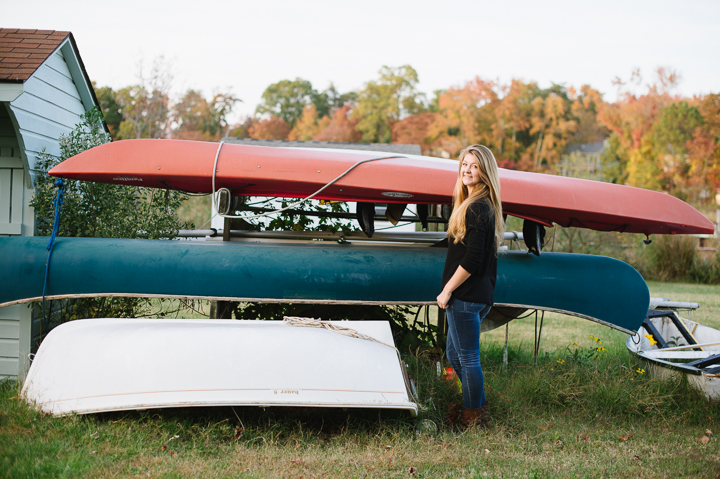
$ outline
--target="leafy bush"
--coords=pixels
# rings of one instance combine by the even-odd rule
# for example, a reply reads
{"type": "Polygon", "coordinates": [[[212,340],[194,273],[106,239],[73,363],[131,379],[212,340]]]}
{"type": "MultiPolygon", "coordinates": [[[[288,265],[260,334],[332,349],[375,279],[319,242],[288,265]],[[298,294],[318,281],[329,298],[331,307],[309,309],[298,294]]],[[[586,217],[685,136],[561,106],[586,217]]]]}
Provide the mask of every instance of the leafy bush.
{"type": "MultiPolygon", "coordinates": [[[[64,180],[65,190],[58,235],[68,237],[143,238],[152,239],[170,239],[175,237],[179,229],[190,226],[177,218],[176,211],[187,197],[179,192],[70,180],[64,180]]],[[[37,166],[36,193],[31,203],[36,215],[36,235],[49,236],[52,231],[55,215],[54,201],[58,191],[54,185],[56,178],[49,176],[47,171],[64,160],[111,140],[102,127],[100,112],[96,109],[85,114],[74,130],[60,139],[61,154],[58,158],[44,152],[38,157],[37,166]]],[[[131,317],[169,314],[161,308],[157,311],[149,298],[86,298],[49,302],[50,324],[58,324],[78,318],[111,317],[131,317]]],[[[40,303],[35,303],[33,307],[40,309],[40,303]]]]}
{"type": "Polygon", "coordinates": [[[661,235],[655,239],[654,244],[650,251],[652,255],[652,263],[654,267],[654,275],[659,279],[664,281],[671,280],[679,280],[688,279],[697,255],[696,252],[697,241],[695,238],[683,235],[661,235]]]}

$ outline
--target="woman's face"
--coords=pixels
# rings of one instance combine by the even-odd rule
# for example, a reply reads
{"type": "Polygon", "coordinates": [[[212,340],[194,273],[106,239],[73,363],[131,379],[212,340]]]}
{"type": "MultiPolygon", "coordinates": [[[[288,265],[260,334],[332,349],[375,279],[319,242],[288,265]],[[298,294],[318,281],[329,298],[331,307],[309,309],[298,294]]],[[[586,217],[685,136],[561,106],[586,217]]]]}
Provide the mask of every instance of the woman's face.
{"type": "Polygon", "coordinates": [[[464,185],[472,192],[473,187],[480,183],[480,174],[478,161],[472,153],[466,154],[462,160],[461,171],[461,178],[464,185]]]}

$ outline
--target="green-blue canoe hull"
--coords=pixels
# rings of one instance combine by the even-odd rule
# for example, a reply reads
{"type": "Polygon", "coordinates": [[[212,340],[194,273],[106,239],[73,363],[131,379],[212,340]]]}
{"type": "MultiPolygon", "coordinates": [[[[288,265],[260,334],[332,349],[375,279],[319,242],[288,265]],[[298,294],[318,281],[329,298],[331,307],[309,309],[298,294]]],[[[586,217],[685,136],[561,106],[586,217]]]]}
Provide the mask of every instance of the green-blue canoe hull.
{"type": "MultiPolygon", "coordinates": [[[[122,295],[225,299],[245,301],[419,304],[434,302],[439,291],[446,250],[442,248],[418,247],[340,245],[315,242],[303,244],[239,243],[81,238],[57,238],[49,271],[46,298],[122,295]]],[[[635,269],[623,262],[602,256],[556,253],[544,253],[539,257],[513,250],[499,255],[495,303],[560,311],[594,320],[624,331],[636,331],[643,322],[649,303],[649,294],[645,281],[635,269]]],[[[41,299],[43,292],[48,238],[36,237],[0,238],[0,306],[41,299]]]]}

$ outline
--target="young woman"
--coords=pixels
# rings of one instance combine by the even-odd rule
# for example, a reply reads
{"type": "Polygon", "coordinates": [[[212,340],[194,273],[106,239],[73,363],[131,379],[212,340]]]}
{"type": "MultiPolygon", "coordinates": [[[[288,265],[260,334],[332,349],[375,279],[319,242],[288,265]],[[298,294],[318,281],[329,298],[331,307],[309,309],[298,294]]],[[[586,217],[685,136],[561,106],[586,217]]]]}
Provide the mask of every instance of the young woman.
{"type": "Polygon", "coordinates": [[[448,226],[449,247],[442,279],[442,291],[437,298],[438,307],[446,309],[448,322],[447,356],[462,383],[464,405],[462,418],[463,426],[487,425],[489,421],[484,390],[483,374],[480,362],[479,335],[481,322],[493,305],[497,265],[497,247],[503,238],[504,228],[500,198],[500,187],[496,159],[488,148],[481,145],[471,145],[460,153],[459,176],[453,193],[454,207],[448,226]]]}

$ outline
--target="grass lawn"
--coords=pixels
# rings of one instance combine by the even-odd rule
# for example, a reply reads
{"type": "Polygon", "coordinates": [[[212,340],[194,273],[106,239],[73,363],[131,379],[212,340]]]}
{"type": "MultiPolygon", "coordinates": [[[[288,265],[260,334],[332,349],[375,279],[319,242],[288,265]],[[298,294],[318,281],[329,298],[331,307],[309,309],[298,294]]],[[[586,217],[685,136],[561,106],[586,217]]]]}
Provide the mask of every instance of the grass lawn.
{"type": "MultiPolygon", "coordinates": [[[[546,314],[539,363],[533,365],[534,318],[527,318],[509,323],[509,366],[503,367],[504,327],[481,336],[483,363],[494,425],[488,429],[459,432],[444,424],[437,433],[417,431],[418,422],[396,412],[279,408],[204,408],[132,412],[61,418],[40,415],[18,399],[18,383],[5,381],[0,388],[0,477],[495,477],[710,477],[720,477],[720,439],[706,431],[720,432],[720,405],[709,403],[682,380],[659,380],[639,371],[646,366],[626,353],[623,334],[581,319],[546,314]]],[[[411,375],[417,380],[423,416],[442,420],[448,404],[460,398],[455,387],[435,375],[437,353],[430,350],[406,357],[411,375]]],[[[692,285],[650,282],[651,295],[702,303],[692,318],[709,326],[720,327],[720,286],[692,285]]]]}

